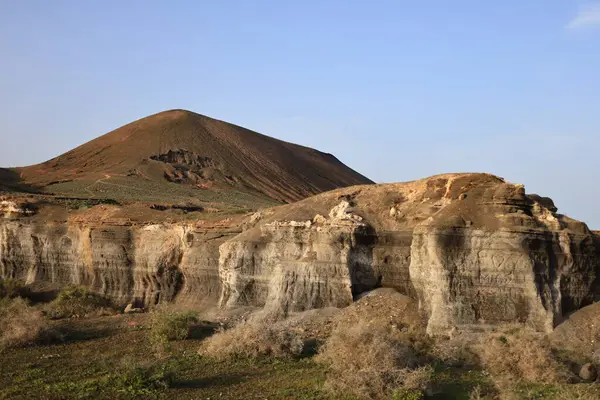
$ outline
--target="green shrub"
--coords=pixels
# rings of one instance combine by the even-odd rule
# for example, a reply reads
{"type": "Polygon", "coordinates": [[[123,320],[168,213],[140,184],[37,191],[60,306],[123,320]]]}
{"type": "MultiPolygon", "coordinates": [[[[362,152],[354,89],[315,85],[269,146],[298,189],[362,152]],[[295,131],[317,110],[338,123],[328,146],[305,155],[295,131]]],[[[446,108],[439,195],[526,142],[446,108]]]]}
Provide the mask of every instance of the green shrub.
{"type": "Polygon", "coordinates": [[[53,319],[70,318],[75,318],[87,316],[94,314],[98,315],[115,312],[109,300],[95,293],[91,292],[88,288],[79,286],[70,286],[62,290],[54,301],[49,304],[46,311],[49,317],[53,319]]]}
{"type": "Polygon", "coordinates": [[[150,340],[158,354],[170,348],[170,341],[186,339],[190,332],[191,327],[198,322],[197,314],[193,311],[181,312],[176,312],[165,307],[154,310],[151,317],[150,332],[150,340]]]}
{"type": "Polygon", "coordinates": [[[164,390],[172,386],[175,378],[172,367],[167,364],[155,364],[151,363],[137,364],[128,361],[98,377],[87,379],[75,380],[47,385],[46,391],[58,396],[57,398],[94,398],[98,397],[109,398],[107,394],[113,394],[115,398],[123,398],[115,393],[123,393],[125,398],[156,397],[158,391],[164,390]]]}
{"type": "Polygon", "coordinates": [[[403,390],[397,391],[393,393],[392,400],[423,400],[425,399],[425,395],[422,390],[414,389],[410,389],[406,390],[403,390]]]}
{"type": "Polygon", "coordinates": [[[167,364],[147,364],[143,365],[135,364],[127,364],[118,369],[117,373],[112,375],[108,381],[111,387],[118,392],[123,392],[132,396],[138,396],[149,395],[158,390],[164,390],[169,388],[173,383],[175,378],[175,374],[167,364]]]}

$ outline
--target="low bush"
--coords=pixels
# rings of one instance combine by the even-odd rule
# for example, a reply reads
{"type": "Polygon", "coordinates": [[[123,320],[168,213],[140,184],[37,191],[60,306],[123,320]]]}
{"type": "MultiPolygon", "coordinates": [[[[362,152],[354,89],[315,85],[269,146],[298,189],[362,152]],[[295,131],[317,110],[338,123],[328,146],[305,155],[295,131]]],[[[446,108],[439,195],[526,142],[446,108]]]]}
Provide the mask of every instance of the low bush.
{"type": "Polygon", "coordinates": [[[423,391],[432,379],[433,368],[427,364],[428,360],[427,354],[433,344],[425,333],[424,325],[415,304],[404,296],[388,290],[374,291],[346,309],[338,316],[331,334],[319,353],[317,360],[328,367],[327,386],[330,390],[340,395],[351,394],[363,399],[380,399],[384,398],[415,399],[423,398],[423,391]]]}
{"type": "Polygon", "coordinates": [[[72,318],[76,318],[94,315],[104,315],[116,312],[114,308],[109,300],[95,293],[91,292],[88,288],[79,286],[71,286],[61,290],[56,299],[49,303],[46,309],[47,314],[51,319],[72,318]]]}
{"type": "Polygon", "coordinates": [[[400,398],[406,398],[407,393],[412,393],[413,397],[422,391],[429,382],[433,373],[433,369],[425,363],[425,358],[420,344],[412,339],[410,334],[399,329],[382,325],[364,324],[350,326],[340,325],[334,329],[331,336],[322,349],[317,359],[328,367],[327,385],[330,390],[339,394],[350,393],[360,398],[371,399],[389,398],[393,396],[400,398]]]}
{"type": "Polygon", "coordinates": [[[492,332],[487,333],[474,349],[480,360],[482,366],[493,378],[501,389],[512,385],[516,382],[530,382],[540,384],[553,384],[566,382],[570,374],[567,367],[560,362],[554,354],[547,336],[524,326],[516,325],[500,327],[492,332]]]}
{"type": "Polygon", "coordinates": [[[258,315],[229,329],[216,333],[205,341],[199,353],[220,359],[231,357],[252,357],[269,356],[281,358],[301,356],[304,346],[304,342],[300,334],[284,323],[280,323],[269,317],[258,315]]]}
{"type": "Polygon", "coordinates": [[[182,312],[178,312],[171,310],[166,307],[160,307],[152,312],[150,326],[150,340],[158,354],[169,349],[169,342],[175,340],[182,340],[187,338],[190,332],[191,327],[199,321],[196,313],[192,311],[182,312]]]}
{"type": "Polygon", "coordinates": [[[483,330],[479,331],[474,330],[472,331],[454,331],[451,337],[445,336],[437,336],[433,338],[433,345],[429,352],[432,357],[436,359],[440,363],[448,367],[477,367],[479,363],[479,359],[473,348],[481,339],[481,335],[485,334],[483,330]]]}
{"type": "Polygon", "coordinates": [[[17,298],[13,299],[5,299],[0,301],[0,351],[7,348],[24,346],[41,342],[56,340],[60,338],[59,333],[51,328],[41,311],[29,306],[23,298],[17,298]]]}
{"type": "Polygon", "coordinates": [[[146,363],[142,364],[126,361],[100,376],[87,379],[64,381],[46,386],[46,391],[56,396],[51,398],[156,398],[160,391],[167,389],[172,386],[175,379],[173,369],[170,365],[161,363],[146,363]]]}
{"type": "Polygon", "coordinates": [[[117,369],[117,373],[111,375],[108,382],[115,391],[122,392],[132,396],[137,396],[150,395],[155,391],[168,389],[173,383],[176,376],[168,364],[134,364],[128,363],[117,369]]]}

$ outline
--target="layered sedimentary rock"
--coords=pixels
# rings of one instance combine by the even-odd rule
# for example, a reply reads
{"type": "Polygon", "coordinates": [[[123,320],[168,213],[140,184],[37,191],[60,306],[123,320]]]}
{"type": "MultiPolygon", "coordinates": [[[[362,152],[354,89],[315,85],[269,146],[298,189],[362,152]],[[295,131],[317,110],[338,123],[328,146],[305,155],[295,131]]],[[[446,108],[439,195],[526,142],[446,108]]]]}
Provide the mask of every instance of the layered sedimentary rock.
{"type": "Polygon", "coordinates": [[[217,304],[220,293],[220,284],[218,274],[219,244],[236,233],[237,228],[225,227],[199,227],[191,223],[184,224],[136,225],[70,221],[42,222],[28,217],[0,221],[0,276],[20,279],[30,283],[41,281],[65,285],[69,284],[84,285],[122,304],[132,302],[147,306],[163,301],[176,301],[197,306],[217,304]]]}
{"type": "Polygon", "coordinates": [[[565,314],[591,302],[597,293],[598,257],[593,235],[584,224],[559,214],[550,199],[526,195],[523,186],[511,184],[495,176],[484,174],[443,175],[409,183],[353,187],[322,194],[294,204],[275,209],[254,227],[221,246],[219,267],[223,288],[222,305],[250,304],[275,306],[295,310],[316,306],[349,304],[353,296],[380,285],[393,288],[416,299],[429,319],[428,330],[432,333],[446,332],[454,327],[517,321],[530,323],[541,330],[551,330],[565,314]]]}
{"type": "Polygon", "coordinates": [[[375,238],[369,235],[369,227],[360,218],[349,211],[350,203],[343,201],[330,212],[329,219],[318,214],[314,219],[303,222],[289,221],[274,221],[258,226],[259,236],[255,230],[251,230],[220,246],[219,271],[223,288],[220,304],[224,306],[254,305],[281,308],[286,311],[298,311],[329,306],[342,307],[351,303],[354,295],[373,288],[376,282],[372,269],[372,242],[375,238]]]}
{"type": "Polygon", "coordinates": [[[16,216],[14,210],[0,222],[0,271],[2,275],[36,281],[83,284],[122,302],[134,300],[147,305],[162,301],[173,301],[201,305],[270,307],[286,311],[349,305],[361,293],[380,286],[393,288],[418,300],[420,308],[427,316],[429,333],[440,333],[459,327],[519,321],[530,323],[542,330],[550,330],[568,313],[592,302],[599,293],[598,240],[585,224],[559,214],[551,199],[525,193],[524,188],[488,174],[449,174],[407,183],[357,186],[324,193],[296,203],[264,210],[236,223],[208,225],[194,222],[164,223],[115,223],[105,220],[90,223],[71,218],[53,222],[24,213],[16,216]]]}

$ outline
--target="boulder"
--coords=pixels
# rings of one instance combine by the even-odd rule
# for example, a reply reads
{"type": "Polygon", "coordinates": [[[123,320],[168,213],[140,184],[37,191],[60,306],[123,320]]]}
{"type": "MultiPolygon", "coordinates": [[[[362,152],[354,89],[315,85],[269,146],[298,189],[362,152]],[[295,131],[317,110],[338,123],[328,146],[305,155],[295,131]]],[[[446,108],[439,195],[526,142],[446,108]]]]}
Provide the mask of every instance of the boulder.
{"type": "Polygon", "coordinates": [[[580,378],[584,380],[584,381],[591,382],[595,381],[598,377],[598,373],[596,368],[593,364],[589,363],[584,365],[583,365],[579,373],[580,378]]]}
{"type": "Polygon", "coordinates": [[[133,304],[131,303],[130,303],[125,307],[124,312],[125,314],[136,313],[142,313],[144,309],[140,308],[135,308],[133,304]]]}
{"type": "MultiPolygon", "coordinates": [[[[597,348],[599,349],[595,351],[592,356],[592,360],[594,364],[600,366],[600,348],[597,348]]],[[[600,347],[600,344],[599,345],[600,347]]]]}

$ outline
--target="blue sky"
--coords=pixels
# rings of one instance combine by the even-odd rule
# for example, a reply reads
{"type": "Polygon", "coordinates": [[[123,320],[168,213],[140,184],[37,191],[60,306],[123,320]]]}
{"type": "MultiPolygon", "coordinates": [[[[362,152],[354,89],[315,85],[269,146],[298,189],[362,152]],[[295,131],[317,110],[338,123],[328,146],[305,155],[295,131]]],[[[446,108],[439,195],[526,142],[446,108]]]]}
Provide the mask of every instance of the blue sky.
{"type": "Polygon", "coordinates": [[[444,1],[182,1],[66,1],[0,0],[0,166],[14,166],[41,162],[133,120],[165,109],[182,108],[241,125],[268,135],[331,152],[348,165],[379,182],[405,181],[445,172],[480,171],[494,173],[510,181],[525,184],[527,191],[553,197],[560,211],[600,229],[600,187],[597,175],[600,171],[600,4],[566,0],[444,1]]]}

